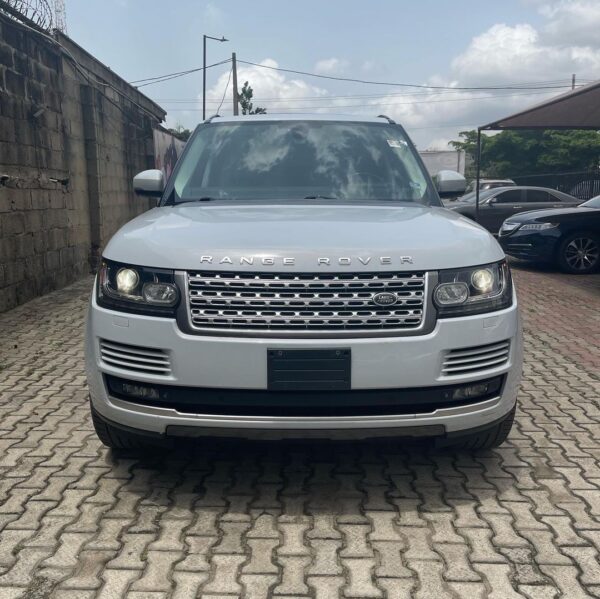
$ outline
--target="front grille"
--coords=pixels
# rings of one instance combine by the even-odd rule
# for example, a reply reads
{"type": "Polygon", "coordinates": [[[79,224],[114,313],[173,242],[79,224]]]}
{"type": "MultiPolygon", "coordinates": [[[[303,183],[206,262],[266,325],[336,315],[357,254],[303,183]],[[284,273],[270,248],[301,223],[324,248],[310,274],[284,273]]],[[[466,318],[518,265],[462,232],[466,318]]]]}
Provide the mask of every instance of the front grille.
{"type": "Polygon", "coordinates": [[[442,368],[442,374],[448,376],[472,374],[498,367],[507,363],[509,358],[510,343],[508,340],[497,343],[474,347],[457,349],[448,351],[445,356],[442,368]]]}
{"type": "Polygon", "coordinates": [[[189,311],[192,328],[204,330],[308,331],[352,331],[405,330],[418,329],[423,322],[426,291],[426,272],[396,272],[311,274],[297,273],[250,273],[197,271],[187,273],[189,311]],[[398,302],[390,306],[378,306],[373,301],[374,295],[385,292],[395,293],[398,302]]]}
{"type": "Polygon", "coordinates": [[[104,340],[100,340],[100,350],[102,361],[107,365],[136,373],[155,375],[169,375],[171,371],[169,356],[164,350],[160,349],[141,347],[104,340]]]}

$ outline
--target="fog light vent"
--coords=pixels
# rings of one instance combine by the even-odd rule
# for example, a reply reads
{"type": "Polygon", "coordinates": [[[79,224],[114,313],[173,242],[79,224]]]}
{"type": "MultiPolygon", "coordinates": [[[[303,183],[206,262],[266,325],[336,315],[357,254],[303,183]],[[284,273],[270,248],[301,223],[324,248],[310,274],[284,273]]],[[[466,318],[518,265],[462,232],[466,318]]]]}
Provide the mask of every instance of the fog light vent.
{"type": "Polygon", "coordinates": [[[104,340],[100,340],[100,351],[103,362],[109,366],[137,373],[156,375],[169,375],[171,372],[169,356],[167,352],[161,349],[148,348],[130,345],[104,340]]]}
{"type": "Polygon", "coordinates": [[[508,362],[510,350],[510,342],[508,340],[500,342],[481,346],[451,350],[446,353],[442,368],[442,374],[446,376],[452,376],[470,374],[481,372],[504,365],[508,362]]]}

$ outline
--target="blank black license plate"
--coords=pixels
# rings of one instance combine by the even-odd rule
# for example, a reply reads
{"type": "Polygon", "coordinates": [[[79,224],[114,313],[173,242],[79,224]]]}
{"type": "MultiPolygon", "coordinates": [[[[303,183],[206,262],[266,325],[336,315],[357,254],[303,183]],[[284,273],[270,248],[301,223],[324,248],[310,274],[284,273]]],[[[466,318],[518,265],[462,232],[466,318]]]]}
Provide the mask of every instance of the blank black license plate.
{"type": "Polygon", "coordinates": [[[351,388],[351,350],[346,348],[338,349],[294,349],[284,350],[268,349],[268,389],[283,391],[330,390],[343,390],[351,388]]]}

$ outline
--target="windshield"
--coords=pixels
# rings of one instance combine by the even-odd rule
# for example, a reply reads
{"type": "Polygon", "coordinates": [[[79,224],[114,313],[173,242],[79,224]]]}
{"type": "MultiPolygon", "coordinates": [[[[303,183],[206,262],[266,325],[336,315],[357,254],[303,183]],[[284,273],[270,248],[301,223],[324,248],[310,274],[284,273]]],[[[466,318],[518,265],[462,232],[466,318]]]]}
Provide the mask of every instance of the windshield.
{"type": "Polygon", "coordinates": [[[580,205],[580,206],[588,208],[600,208],[600,195],[599,195],[587,201],[580,205]]]}
{"type": "Polygon", "coordinates": [[[323,121],[256,121],[241,123],[213,123],[201,126],[192,139],[174,178],[174,202],[214,199],[225,200],[283,200],[320,199],[343,200],[395,200],[440,205],[417,158],[416,153],[399,126],[385,123],[370,123],[323,121]]]}

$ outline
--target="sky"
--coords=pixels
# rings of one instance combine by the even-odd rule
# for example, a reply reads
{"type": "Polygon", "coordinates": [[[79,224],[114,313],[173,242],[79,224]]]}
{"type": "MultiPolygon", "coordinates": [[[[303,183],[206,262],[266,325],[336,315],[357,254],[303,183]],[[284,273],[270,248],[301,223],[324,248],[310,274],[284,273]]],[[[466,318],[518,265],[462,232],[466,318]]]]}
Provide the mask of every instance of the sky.
{"type": "MultiPolygon", "coordinates": [[[[263,67],[238,64],[238,88],[247,80],[253,88],[255,105],[266,107],[269,113],[312,112],[370,115],[385,114],[403,124],[419,149],[445,149],[461,130],[471,129],[568,90],[573,72],[578,84],[600,78],[600,0],[369,0],[253,0],[176,0],[168,2],[153,0],[65,0],[68,35],[129,82],[202,66],[202,34],[230,39],[225,43],[207,40],[207,65],[229,59],[234,51],[239,61],[253,62],[263,67]],[[282,68],[335,77],[452,88],[447,90],[345,82],[272,70],[263,66],[282,68]],[[517,87],[525,85],[544,89],[461,90],[456,88],[491,87],[517,87]]],[[[193,128],[201,121],[202,72],[139,88],[168,111],[166,125],[193,128]]],[[[207,114],[232,114],[231,64],[224,64],[207,70],[207,114]]]]}

